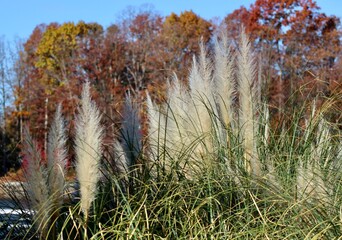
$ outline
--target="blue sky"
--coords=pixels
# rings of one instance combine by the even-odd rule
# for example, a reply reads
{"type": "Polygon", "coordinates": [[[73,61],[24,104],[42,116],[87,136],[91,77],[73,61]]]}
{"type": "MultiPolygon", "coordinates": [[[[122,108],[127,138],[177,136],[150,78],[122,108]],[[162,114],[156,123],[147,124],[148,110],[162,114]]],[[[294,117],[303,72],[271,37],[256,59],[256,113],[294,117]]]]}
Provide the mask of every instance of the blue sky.
{"type": "MultiPolygon", "coordinates": [[[[172,11],[178,14],[183,11],[191,9],[202,17],[209,20],[214,17],[224,18],[229,13],[243,5],[248,7],[255,0],[159,0],[99,0],[95,1],[87,0],[27,0],[1,0],[0,27],[0,36],[4,36],[8,40],[12,39],[16,36],[27,39],[36,26],[41,23],[46,23],[57,22],[61,23],[71,21],[76,22],[83,20],[86,22],[96,22],[106,27],[115,22],[122,13],[130,6],[138,7],[145,3],[152,4],[157,12],[164,16],[168,16],[172,11]]],[[[321,8],[321,10],[329,15],[335,15],[342,18],[342,0],[318,0],[316,1],[321,8]]]]}

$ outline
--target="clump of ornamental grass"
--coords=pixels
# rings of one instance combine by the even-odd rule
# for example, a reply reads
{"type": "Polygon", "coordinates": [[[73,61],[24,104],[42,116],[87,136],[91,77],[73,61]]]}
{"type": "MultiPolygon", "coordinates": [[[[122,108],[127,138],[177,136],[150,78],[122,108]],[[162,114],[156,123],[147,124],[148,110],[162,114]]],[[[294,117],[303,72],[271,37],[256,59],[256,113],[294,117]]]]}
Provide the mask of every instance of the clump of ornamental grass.
{"type": "MultiPolygon", "coordinates": [[[[226,37],[222,34],[221,40],[215,40],[214,59],[210,58],[203,44],[200,45],[200,54],[198,59],[194,58],[189,75],[189,90],[185,89],[175,75],[168,91],[168,102],[159,109],[148,99],[148,111],[150,123],[149,136],[153,155],[157,155],[155,146],[156,142],[163,147],[157,149],[158,153],[162,149],[171,156],[177,156],[190,146],[192,146],[186,159],[185,163],[181,163],[185,168],[194,170],[205,169],[216,163],[215,156],[222,146],[232,146],[232,138],[227,137],[234,133],[238,143],[243,145],[243,153],[244,171],[255,176],[262,176],[262,165],[256,153],[257,141],[256,131],[258,127],[257,112],[260,104],[255,101],[257,95],[255,86],[255,64],[246,34],[241,34],[241,39],[236,61],[226,37]],[[234,101],[238,92],[239,107],[235,109],[237,105],[234,101]]],[[[240,168],[240,160],[227,158],[227,164],[240,168]]],[[[172,166],[171,159],[165,154],[166,166],[172,166]]]]}
{"type": "Polygon", "coordinates": [[[211,83],[211,67],[206,56],[203,44],[201,47],[202,57],[199,61],[200,68],[195,57],[189,76],[190,89],[188,92],[175,75],[172,79],[172,82],[168,92],[168,101],[160,108],[153,103],[149,97],[147,100],[148,113],[150,122],[149,127],[150,148],[152,151],[151,156],[157,156],[160,166],[168,172],[176,167],[183,169],[189,177],[193,171],[197,171],[201,164],[205,151],[205,147],[210,148],[210,143],[209,138],[204,136],[211,134],[211,117],[208,108],[212,101],[210,101],[212,88],[211,83]],[[192,145],[188,152],[185,149],[192,145]],[[184,153],[187,153],[185,158],[184,153]]]}
{"type": "Polygon", "coordinates": [[[324,117],[324,104],[321,111],[316,111],[316,103],[314,100],[310,117],[306,122],[306,128],[303,136],[304,144],[308,146],[303,157],[299,163],[297,175],[297,198],[300,200],[321,202],[325,204],[331,202],[331,197],[332,193],[330,187],[326,184],[333,177],[331,170],[326,171],[328,166],[334,163],[333,148],[331,143],[330,128],[328,123],[324,117]]]}
{"type": "Polygon", "coordinates": [[[45,238],[51,230],[55,232],[56,228],[55,224],[59,215],[59,211],[62,205],[63,201],[65,181],[66,161],[66,142],[64,122],[61,112],[61,106],[58,105],[53,122],[50,128],[47,148],[47,164],[43,163],[42,160],[41,150],[38,146],[37,142],[31,136],[27,129],[25,129],[25,134],[22,153],[26,162],[25,171],[25,176],[27,183],[27,187],[28,199],[34,211],[35,209],[34,220],[41,238],[45,238]]]}
{"type": "MultiPolygon", "coordinates": [[[[168,92],[168,101],[158,107],[147,96],[147,107],[150,124],[148,136],[150,153],[146,154],[153,166],[148,173],[126,174],[130,184],[123,187],[116,176],[108,176],[108,184],[112,198],[106,198],[108,191],[101,191],[98,198],[94,201],[93,216],[108,216],[93,223],[92,237],[99,239],[120,239],[124,238],[149,239],[286,239],[333,239],[339,237],[342,232],[340,220],[341,192],[341,178],[334,159],[340,156],[341,133],[337,130],[336,137],[331,137],[324,121],[320,124],[316,116],[310,116],[308,126],[299,125],[305,112],[302,108],[292,113],[291,124],[280,124],[280,131],[269,128],[269,116],[267,104],[262,105],[258,102],[254,85],[255,71],[252,54],[246,36],[242,35],[236,55],[223,51],[229,43],[217,41],[214,59],[209,58],[203,46],[200,58],[194,60],[189,79],[189,88],[184,87],[177,77],[173,77],[168,92]],[[322,187],[308,193],[306,189],[312,188],[311,178],[322,187]],[[222,93],[215,89],[215,85],[222,86],[222,93]],[[328,188],[336,183],[333,191],[328,188]],[[316,159],[312,168],[311,159],[316,159]],[[328,193],[322,195],[321,188],[328,193]],[[319,178],[315,176],[318,168],[319,178]]],[[[116,145],[116,153],[122,152],[122,162],[131,163],[127,159],[135,148],[130,148],[121,140],[116,145]]],[[[126,137],[134,146],[135,127],[139,125],[134,121],[127,121],[121,129],[126,129],[126,137]]],[[[127,102],[125,119],[135,119],[131,102],[127,102]]],[[[76,219],[77,214],[70,214],[70,218],[76,219]]],[[[143,146],[136,142],[139,150],[143,146]]]]}
{"type": "Polygon", "coordinates": [[[288,239],[337,239],[342,235],[341,210],[342,201],[341,168],[341,132],[334,124],[327,121],[324,107],[306,117],[304,107],[291,112],[291,123],[279,123],[279,129],[272,129],[269,124],[270,118],[267,103],[260,104],[254,87],[255,69],[252,53],[246,36],[242,34],[239,47],[234,52],[232,48],[228,49],[228,40],[222,36],[216,43],[213,58],[209,57],[202,44],[200,57],[195,59],[190,73],[188,89],[174,76],[168,89],[168,101],[158,107],[147,95],[147,106],[149,121],[148,136],[149,146],[145,148],[139,126],[138,107],[130,97],[126,99],[121,135],[113,142],[115,165],[114,171],[106,171],[105,179],[99,182],[102,130],[98,110],[90,98],[88,82],[84,86],[77,124],[76,139],[77,175],[81,190],[81,208],[85,217],[83,222],[76,205],[65,206],[63,214],[65,221],[59,231],[60,236],[69,239],[83,238],[102,239],[288,239]],[[142,158],[141,164],[150,165],[143,171],[136,171],[132,174],[132,167],[142,158]],[[301,124],[304,116],[308,119],[305,125],[301,124]],[[148,154],[143,154],[142,149],[149,149],[148,154]],[[127,180],[130,184],[121,184],[127,180]]]}
{"type": "MultiPolygon", "coordinates": [[[[214,59],[211,63],[202,50],[200,58],[194,61],[189,78],[189,91],[181,85],[176,77],[168,91],[168,102],[158,108],[148,97],[148,107],[150,123],[149,130],[150,145],[153,150],[153,159],[162,159],[170,166],[174,166],[181,161],[188,163],[190,168],[195,164],[215,172],[217,168],[224,169],[230,189],[221,189],[238,201],[234,207],[241,215],[229,217],[236,225],[224,227],[227,231],[240,237],[262,236],[266,238],[290,236],[298,237],[338,235],[335,227],[330,228],[324,223],[325,219],[331,219],[329,213],[336,212],[336,208],[327,209],[325,204],[315,209],[316,200],[331,204],[332,192],[328,186],[339,179],[334,158],[340,154],[335,140],[340,141],[340,136],[334,139],[329,137],[325,128],[312,117],[313,127],[301,128],[301,121],[305,113],[304,108],[295,110],[292,114],[292,124],[279,123],[280,130],[270,130],[268,104],[259,104],[255,83],[256,70],[247,36],[242,33],[239,47],[236,52],[236,61],[231,49],[227,50],[228,42],[216,41],[214,59]],[[281,225],[294,224],[292,229],[281,229],[281,225]],[[318,234],[311,232],[311,227],[325,231],[318,234]],[[208,168],[207,159],[215,163],[213,168],[208,168]],[[249,219],[238,219],[246,213],[249,219]],[[259,228],[249,223],[260,223],[259,228]],[[307,132],[311,137],[305,141],[307,132]],[[219,90],[210,86],[220,86],[219,90]],[[304,215],[303,209],[308,210],[304,215]],[[247,223],[247,230],[243,230],[247,223]]],[[[195,182],[205,175],[205,171],[195,171],[199,174],[184,174],[188,181],[195,182]]],[[[218,172],[210,176],[210,181],[215,180],[218,172]]],[[[177,171],[171,171],[171,175],[180,175],[177,171]]],[[[219,222],[227,222],[223,217],[219,222]]],[[[186,164],[184,170],[188,172],[186,164]]]]}

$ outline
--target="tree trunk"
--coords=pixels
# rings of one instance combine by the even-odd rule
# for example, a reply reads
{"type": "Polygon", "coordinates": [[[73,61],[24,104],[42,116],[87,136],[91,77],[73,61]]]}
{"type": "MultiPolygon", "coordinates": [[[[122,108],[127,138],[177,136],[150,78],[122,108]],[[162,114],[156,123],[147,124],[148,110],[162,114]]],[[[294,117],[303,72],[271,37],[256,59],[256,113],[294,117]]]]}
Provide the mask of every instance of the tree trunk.
{"type": "Polygon", "coordinates": [[[1,112],[2,116],[1,117],[1,138],[2,152],[1,156],[2,156],[1,166],[2,170],[1,174],[6,173],[7,169],[7,154],[6,147],[7,149],[6,142],[6,112],[5,114],[6,108],[6,97],[5,76],[5,63],[4,65],[5,55],[3,43],[0,47],[1,47],[0,52],[0,71],[1,91],[1,98],[2,96],[1,103],[2,110],[1,112]]]}

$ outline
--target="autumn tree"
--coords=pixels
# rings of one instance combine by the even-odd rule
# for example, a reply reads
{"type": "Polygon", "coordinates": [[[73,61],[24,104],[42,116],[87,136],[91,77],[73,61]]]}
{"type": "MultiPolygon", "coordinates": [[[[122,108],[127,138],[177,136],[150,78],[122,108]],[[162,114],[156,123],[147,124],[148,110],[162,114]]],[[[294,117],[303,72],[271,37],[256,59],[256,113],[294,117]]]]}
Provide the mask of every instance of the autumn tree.
{"type": "Polygon", "coordinates": [[[8,67],[7,62],[8,58],[4,38],[0,38],[0,118],[0,140],[1,138],[0,145],[1,150],[0,155],[0,157],[2,169],[1,168],[0,173],[2,173],[6,172],[7,162],[8,162],[6,138],[7,137],[6,120],[6,108],[8,104],[9,97],[7,92],[8,88],[8,67]]]}
{"type": "Polygon", "coordinates": [[[124,38],[126,47],[125,60],[124,77],[121,82],[133,93],[141,94],[148,86],[154,82],[162,82],[163,74],[163,69],[162,60],[159,55],[160,53],[160,46],[159,37],[162,25],[163,19],[162,17],[147,6],[145,6],[138,9],[134,8],[130,8],[118,24],[120,31],[124,38]]]}
{"type": "Polygon", "coordinates": [[[43,140],[40,144],[44,144],[44,114],[46,96],[42,80],[44,77],[44,72],[35,66],[38,59],[36,52],[47,26],[43,24],[36,27],[29,38],[24,44],[24,48],[20,56],[19,63],[24,72],[23,74],[22,85],[17,85],[15,93],[16,97],[16,102],[15,102],[17,110],[16,113],[17,117],[30,126],[30,129],[37,139],[43,140]]]}
{"type": "Polygon", "coordinates": [[[179,78],[185,78],[188,72],[193,56],[199,54],[199,43],[202,38],[203,44],[207,44],[211,38],[213,30],[212,24],[199,16],[192,11],[184,11],[179,16],[173,12],[168,16],[166,18],[163,24],[162,36],[164,44],[164,51],[169,54],[167,57],[167,65],[181,77],[179,78]]]}
{"type": "Polygon", "coordinates": [[[81,70],[87,70],[81,66],[86,66],[90,60],[86,54],[94,48],[94,40],[99,35],[101,35],[103,30],[101,26],[97,24],[87,24],[83,22],[79,22],[78,24],[70,23],[65,23],[61,25],[52,25],[47,28],[43,35],[36,52],[38,59],[35,65],[37,68],[42,69],[47,76],[49,83],[47,86],[64,86],[68,93],[68,100],[72,102],[73,96],[73,88],[77,79],[84,79],[88,77],[92,77],[92,75],[88,76],[89,72],[81,70]]]}
{"type": "MultiPolygon", "coordinates": [[[[85,53],[95,44],[91,41],[92,35],[101,35],[103,30],[101,26],[96,24],[86,24],[82,21],[77,24],[71,23],[66,23],[61,25],[54,23],[47,26],[42,24],[36,28],[25,45],[21,60],[25,66],[25,77],[23,81],[23,86],[26,92],[22,92],[20,98],[21,103],[25,106],[22,112],[26,112],[30,114],[30,122],[36,123],[31,125],[31,130],[36,134],[38,139],[42,140],[42,146],[46,145],[47,130],[50,122],[51,114],[54,110],[58,102],[63,102],[67,118],[71,124],[75,112],[79,94],[79,88],[84,80],[90,76],[85,68],[84,59],[88,57],[85,53]]],[[[90,62],[89,58],[86,62],[90,62]]]]}
{"type": "Polygon", "coordinates": [[[5,38],[0,38],[0,117],[0,161],[1,165],[0,174],[6,173],[9,169],[17,167],[19,163],[18,152],[18,147],[20,143],[20,126],[19,109],[14,106],[19,101],[15,92],[21,84],[23,77],[22,73],[19,69],[19,55],[22,48],[22,43],[18,40],[12,42],[14,43],[5,41],[5,38]]]}
{"type": "Polygon", "coordinates": [[[284,67],[285,71],[288,73],[295,70],[297,75],[302,76],[308,71],[310,71],[315,74],[326,80],[330,77],[326,75],[326,71],[333,68],[337,59],[341,52],[340,39],[342,33],[338,31],[338,27],[340,24],[340,20],[334,16],[327,16],[323,13],[318,12],[319,8],[315,3],[310,1],[302,6],[303,7],[302,11],[297,11],[292,18],[293,20],[289,25],[290,29],[284,33],[283,40],[285,48],[284,67]]]}
{"type": "Polygon", "coordinates": [[[225,18],[225,23],[230,34],[235,35],[243,25],[250,36],[256,50],[259,56],[260,67],[259,69],[262,73],[264,86],[268,89],[271,102],[278,110],[282,108],[286,99],[290,99],[290,106],[295,100],[294,95],[306,93],[302,96],[296,96],[305,99],[309,99],[308,92],[315,96],[319,92],[324,93],[324,86],[329,83],[322,83],[328,79],[327,69],[333,69],[341,50],[339,39],[342,36],[338,29],[340,24],[339,19],[334,16],[327,16],[320,12],[316,2],[312,0],[306,0],[302,1],[298,0],[258,0],[247,9],[244,7],[239,8],[225,18]],[[308,88],[308,91],[303,91],[303,87],[308,88]]]}
{"type": "Polygon", "coordinates": [[[23,109],[22,99],[23,83],[25,76],[26,71],[25,69],[25,65],[22,60],[24,52],[24,40],[17,38],[9,52],[10,56],[11,68],[11,73],[10,90],[12,94],[13,98],[13,104],[14,109],[11,113],[9,121],[9,125],[11,125],[14,130],[11,134],[16,142],[22,142],[23,124],[23,119],[27,113],[23,109]]]}
{"type": "Polygon", "coordinates": [[[82,57],[81,63],[81,67],[84,71],[87,79],[91,82],[96,90],[94,98],[97,100],[99,107],[104,114],[104,120],[108,126],[112,126],[111,128],[113,133],[115,129],[113,124],[117,119],[117,112],[119,108],[119,103],[123,97],[123,91],[122,83],[124,80],[124,72],[126,63],[125,54],[127,47],[121,31],[116,24],[110,26],[104,31],[99,31],[85,37],[80,46],[79,53],[82,57]]]}

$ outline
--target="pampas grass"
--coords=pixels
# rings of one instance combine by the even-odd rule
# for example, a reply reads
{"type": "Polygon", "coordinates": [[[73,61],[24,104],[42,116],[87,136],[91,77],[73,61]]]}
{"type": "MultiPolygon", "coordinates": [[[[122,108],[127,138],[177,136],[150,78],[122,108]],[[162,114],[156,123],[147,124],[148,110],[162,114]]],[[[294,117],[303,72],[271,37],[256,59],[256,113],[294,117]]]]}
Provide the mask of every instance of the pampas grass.
{"type": "MultiPolygon", "coordinates": [[[[138,106],[130,96],[126,97],[120,135],[112,141],[114,153],[108,154],[108,162],[114,171],[109,171],[103,166],[105,176],[99,184],[102,131],[99,112],[90,98],[89,82],[84,85],[79,113],[76,122],[76,171],[81,190],[80,204],[84,218],[80,217],[79,204],[65,201],[60,209],[60,216],[56,219],[59,236],[71,239],[124,239],[128,238],[143,239],[206,239],[210,238],[217,239],[335,239],[341,236],[342,228],[340,207],[342,203],[341,168],[339,162],[341,158],[341,132],[335,124],[328,122],[329,118],[322,109],[314,107],[305,127],[301,123],[307,112],[305,107],[298,109],[292,113],[291,123],[279,123],[280,129],[270,128],[270,115],[267,103],[262,106],[254,86],[255,67],[250,45],[246,36],[242,34],[238,49],[229,48],[228,39],[222,36],[216,40],[212,57],[202,44],[200,56],[195,58],[190,72],[188,87],[175,76],[171,78],[166,101],[159,106],[152,102],[148,94],[146,103],[149,122],[146,142],[141,133],[138,106]],[[131,169],[137,162],[139,168],[131,169]],[[149,146],[143,146],[148,140],[149,146]]],[[[59,107],[56,113],[55,124],[49,135],[48,165],[53,166],[64,159],[63,155],[54,156],[54,149],[63,149],[63,130],[59,107]]],[[[27,155],[36,160],[30,168],[36,175],[30,181],[37,186],[46,186],[47,179],[45,169],[41,167],[37,147],[29,136],[26,145],[27,155]]],[[[35,193],[42,203],[51,203],[48,196],[49,189],[35,193]]],[[[55,233],[50,230],[47,239],[55,233]]],[[[36,217],[38,223],[43,221],[36,217]]],[[[48,184],[53,186],[55,181],[48,184]]]]}
{"type": "MultiPolygon", "coordinates": [[[[159,156],[159,160],[163,160],[161,163],[165,170],[170,171],[173,167],[177,166],[184,170],[188,176],[193,175],[193,171],[197,171],[203,167],[203,156],[206,154],[207,150],[212,151],[210,135],[212,131],[212,120],[211,111],[214,107],[214,100],[212,92],[212,86],[211,69],[204,47],[203,45],[199,64],[195,58],[189,75],[189,91],[181,84],[177,76],[173,76],[172,81],[168,89],[168,100],[164,105],[159,108],[147,96],[147,104],[149,120],[149,131],[150,147],[154,156],[159,156]]],[[[211,164],[208,161],[205,165],[211,164]]]]}
{"type": "Polygon", "coordinates": [[[233,103],[235,98],[236,89],[234,65],[235,56],[232,52],[232,49],[229,45],[227,34],[223,33],[219,35],[220,39],[219,41],[217,36],[214,40],[215,41],[214,56],[214,61],[215,65],[214,72],[215,97],[219,107],[219,111],[222,121],[224,124],[225,128],[233,128],[235,119],[233,107],[233,103]]]}
{"type": "Polygon", "coordinates": [[[183,152],[186,147],[192,145],[191,156],[187,157],[187,166],[205,168],[213,164],[210,154],[214,154],[218,146],[228,146],[228,134],[241,132],[241,138],[244,148],[245,171],[257,176],[261,176],[261,164],[258,160],[256,149],[257,114],[256,113],[257,103],[253,103],[256,95],[256,90],[254,86],[255,66],[247,36],[242,34],[237,62],[238,66],[235,70],[235,58],[229,47],[228,39],[222,34],[221,39],[215,41],[214,58],[210,58],[203,43],[200,44],[200,54],[197,60],[194,56],[192,65],[189,75],[189,91],[185,90],[176,76],[172,78],[172,84],[168,89],[168,103],[160,108],[164,110],[160,112],[148,97],[147,103],[150,122],[150,142],[159,142],[164,141],[164,147],[173,156],[178,152],[183,152]],[[237,75],[239,84],[238,89],[240,105],[238,111],[234,109],[234,101],[237,90],[235,80],[235,74],[237,75]],[[239,112],[239,119],[240,127],[236,124],[235,112],[239,112]]]}
{"type": "Polygon", "coordinates": [[[298,167],[297,184],[297,199],[301,201],[307,201],[311,202],[314,201],[318,201],[322,203],[327,203],[330,199],[330,192],[326,186],[324,180],[322,171],[318,165],[312,162],[308,162],[305,167],[301,162],[298,167]]]}
{"type": "MultiPolygon", "coordinates": [[[[188,93],[176,75],[174,75],[171,83],[169,87],[168,96],[168,101],[166,109],[166,122],[167,132],[166,131],[167,136],[165,140],[166,141],[167,149],[174,149],[177,153],[183,148],[184,144],[189,144],[187,135],[191,131],[193,131],[193,127],[189,121],[188,118],[189,113],[187,112],[189,109],[189,104],[190,98],[188,93]]],[[[165,131],[162,126],[159,127],[162,127],[162,131],[165,131]]]]}
{"type": "Polygon", "coordinates": [[[119,174],[122,175],[126,175],[129,171],[129,162],[123,149],[122,145],[116,140],[114,140],[113,146],[115,162],[115,165],[119,174]]]}
{"type": "Polygon", "coordinates": [[[125,164],[128,168],[135,165],[141,153],[142,147],[142,138],[140,125],[141,121],[139,115],[139,110],[137,104],[133,100],[130,95],[126,95],[123,113],[123,120],[121,133],[122,143],[122,148],[125,154],[127,163],[125,164]]]}
{"type": "Polygon", "coordinates": [[[154,160],[159,156],[160,156],[160,148],[162,145],[161,140],[162,142],[161,134],[163,131],[159,129],[164,126],[165,126],[165,120],[159,110],[158,106],[154,103],[153,102],[149,94],[147,92],[146,103],[148,120],[149,120],[148,130],[148,134],[149,144],[150,153],[149,157],[154,160]]]}
{"type": "Polygon", "coordinates": [[[83,87],[81,102],[81,108],[80,106],[76,122],[75,150],[76,156],[76,172],[80,187],[80,191],[81,199],[80,206],[85,216],[85,219],[87,219],[91,205],[95,197],[97,190],[97,186],[100,176],[100,161],[102,153],[102,137],[103,129],[100,124],[100,119],[101,119],[99,111],[95,104],[90,97],[90,91],[89,82],[86,82],[83,87]]]}
{"type": "MultiPolygon", "coordinates": [[[[210,149],[208,151],[212,150],[211,142],[209,139],[211,134],[213,130],[213,118],[212,120],[213,111],[215,111],[215,106],[213,90],[212,65],[211,60],[207,56],[207,51],[202,41],[200,44],[200,54],[197,61],[194,56],[192,67],[189,76],[190,97],[191,101],[188,106],[189,111],[188,113],[192,123],[193,133],[195,137],[205,137],[204,140],[205,147],[210,149]]],[[[200,144],[198,150],[200,154],[204,154],[205,150],[203,144],[200,144]]]]}
{"type": "Polygon", "coordinates": [[[53,123],[52,123],[48,137],[47,162],[48,177],[49,189],[50,194],[52,197],[52,202],[56,209],[61,206],[62,202],[63,193],[65,184],[65,178],[67,159],[66,142],[65,129],[65,125],[64,120],[62,116],[61,109],[61,105],[59,104],[56,111],[53,123]]]}
{"type": "Polygon", "coordinates": [[[238,71],[237,75],[239,92],[239,102],[240,106],[239,111],[239,121],[242,140],[244,148],[244,153],[245,167],[248,172],[257,176],[261,176],[261,165],[256,154],[256,128],[255,123],[256,113],[257,107],[255,103],[257,95],[256,93],[256,89],[254,85],[254,80],[256,73],[254,60],[252,56],[250,44],[246,35],[244,32],[242,32],[240,42],[240,46],[238,55],[238,59],[237,63],[238,71]]]}
{"type": "Polygon", "coordinates": [[[47,172],[45,166],[43,166],[41,156],[41,150],[38,146],[37,142],[32,138],[27,128],[25,128],[25,135],[23,145],[23,150],[22,152],[27,162],[27,165],[25,171],[25,175],[27,182],[27,190],[30,202],[35,212],[34,218],[35,220],[34,222],[42,237],[45,237],[48,231],[50,215],[51,211],[50,206],[49,192],[47,184],[47,172]]]}
{"type": "Polygon", "coordinates": [[[55,230],[55,222],[58,216],[59,208],[61,207],[64,193],[66,160],[66,140],[64,126],[64,120],[61,114],[61,106],[58,105],[52,125],[50,129],[47,148],[47,165],[42,163],[41,150],[38,146],[36,141],[32,138],[27,129],[25,129],[25,135],[23,145],[23,154],[27,162],[27,167],[25,170],[25,175],[28,185],[28,195],[33,208],[37,212],[34,216],[36,224],[42,238],[45,238],[51,228],[50,223],[53,225],[52,229],[55,230]]]}
{"type": "Polygon", "coordinates": [[[327,186],[326,181],[329,177],[333,178],[333,176],[329,176],[323,172],[328,166],[329,162],[332,163],[332,147],[328,124],[322,115],[322,111],[316,115],[316,106],[314,101],[312,109],[311,117],[308,121],[304,136],[305,142],[311,145],[307,148],[310,152],[305,156],[308,158],[302,160],[299,164],[297,178],[297,196],[299,200],[314,201],[319,201],[323,203],[326,203],[330,201],[331,191],[327,186]],[[315,133],[315,137],[309,137],[315,133]]]}

